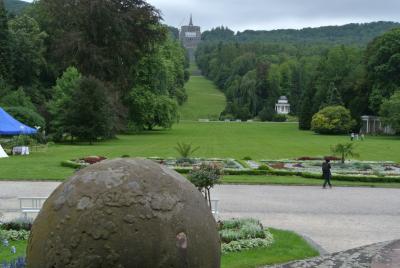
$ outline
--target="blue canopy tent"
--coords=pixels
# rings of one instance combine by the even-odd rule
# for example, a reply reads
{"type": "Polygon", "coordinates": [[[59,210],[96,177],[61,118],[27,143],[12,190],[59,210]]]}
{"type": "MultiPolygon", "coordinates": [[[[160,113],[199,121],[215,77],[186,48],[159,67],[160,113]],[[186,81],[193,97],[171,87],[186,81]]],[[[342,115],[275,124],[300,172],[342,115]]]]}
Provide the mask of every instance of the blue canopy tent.
{"type": "Polygon", "coordinates": [[[15,119],[1,108],[0,109],[0,135],[29,135],[36,134],[37,130],[28,126],[25,125],[15,119]]]}

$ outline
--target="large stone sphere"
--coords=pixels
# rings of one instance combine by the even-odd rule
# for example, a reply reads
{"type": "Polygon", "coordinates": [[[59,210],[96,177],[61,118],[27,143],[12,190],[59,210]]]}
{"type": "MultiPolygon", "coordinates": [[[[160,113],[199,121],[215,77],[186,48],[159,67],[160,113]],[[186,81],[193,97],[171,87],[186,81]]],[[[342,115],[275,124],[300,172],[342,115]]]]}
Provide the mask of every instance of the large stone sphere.
{"type": "Polygon", "coordinates": [[[220,242],[215,221],[201,193],[186,179],[177,173],[148,160],[118,159],[103,162],[93,165],[78,172],[71,178],[59,186],[46,201],[33,226],[27,249],[27,262],[29,268],[57,268],[61,267],[72,268],[166,268],[191,267],[212,268],[220,266],[220,242]]]}

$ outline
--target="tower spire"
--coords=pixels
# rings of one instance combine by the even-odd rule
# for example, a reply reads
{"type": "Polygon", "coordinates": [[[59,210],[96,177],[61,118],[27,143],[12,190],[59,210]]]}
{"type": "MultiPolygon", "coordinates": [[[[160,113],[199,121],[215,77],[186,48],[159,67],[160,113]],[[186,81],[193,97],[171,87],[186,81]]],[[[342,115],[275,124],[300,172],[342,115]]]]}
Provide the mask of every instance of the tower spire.
{"type": "Polygon", "coordinates": [[[189,26],[193,26],[192,13],[190,16],[190,21],[189,26]]]}

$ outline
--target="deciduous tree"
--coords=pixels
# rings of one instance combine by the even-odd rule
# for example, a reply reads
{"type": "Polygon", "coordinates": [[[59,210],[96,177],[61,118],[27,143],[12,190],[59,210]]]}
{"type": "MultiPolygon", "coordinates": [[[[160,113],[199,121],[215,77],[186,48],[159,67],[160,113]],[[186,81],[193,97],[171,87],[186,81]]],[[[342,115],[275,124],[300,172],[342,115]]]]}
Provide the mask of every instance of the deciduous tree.
{"type": "Polygon", "coordinates": [[[383,123],[384,123],[392,128],[398,133],[400,133],[400,90],[393,94],[391,98],[384,101],[383,102],[381,106],[380,113],[383,123]]]}

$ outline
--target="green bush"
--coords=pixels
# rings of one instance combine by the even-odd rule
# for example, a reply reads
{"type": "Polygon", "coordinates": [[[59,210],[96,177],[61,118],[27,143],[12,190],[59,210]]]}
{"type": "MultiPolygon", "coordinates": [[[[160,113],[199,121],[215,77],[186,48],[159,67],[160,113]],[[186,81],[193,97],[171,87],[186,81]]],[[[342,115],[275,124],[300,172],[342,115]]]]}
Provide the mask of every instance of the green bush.
{"type": "Polygon", "coordinates": [[[287,120],[287,119],[286,115],[280,114],[275,114],[272,119],[273,122],[286,122],[287,120]]]}
{"type": "Polygon", "coordinates": [[[222,254],[225,254],[233,252],[238,252],[255,248],[261,248],[270,246],[273,242],[272,236],[271,239],[260,239],[262,238],[249,239],[234,241],[225,244],[225,243],[221,245],[221,250],[222,254]]]}
{"type": "Polygon", "coordinates": [[[264,164],[260,165],[258,168],[258,170],[263,171],[269,171],[270,169],[270,167],[264,164]]]}
{"type": "Polygon", "coordinates": [[[224,221],[220,230],[219,233],[222,241],[226,243],[237,240],[244,239],[261,238],[265,238],[265,235],[263,227],[259,221],[254,219],[241,219],[239,220],[236,219],[232,220],[224,221]]]}
{"type": "Polygon", "coordinates": [[[18,230],[20,231],[14,230],[4,230],[0,229],[0,239],[1,241],[5,239],[8,240],[16,241],[23,240],[28,240],[30,232],[31,231],[23,230],[18,230]]]}
{"type": "Polygon", "coordinates": [[[258,220],[252,219],[234,219],[230,220],[223,221],[220,227],[219,233],[221,238],[222,243],[221,248],[223,254],[231,252],[239,252],[245,250],[254,248],[267,247],[273,243],[273,236],[269,231],[264,229],[262,225],[258,220]]]}
{"type": "Polygon", "coordinates": [[[243,160],[248,161],[252,160],[253,159],[249,156],[245,156],[243,159],[243,160]]]}
{"type": "Polygon", "coordinates": [[[31,219],[19,219],[17,220],[5,222],[0,224],[0,229],[3,230],[17,230],[15,231],[23,230],[30,231],[33,223],[31,219]]]}
{"type": "Polygon", "coordinates": [[[265,122],[266,121],[271,121],[273,120],[276,113],[273,107],[274,107],[271,103],[270,104],[266,104],[264,108],[258,113],[258,117],[259,117],[261,121],[265,122]]]}
{"type": "Polygon", "coordinates": [[[175,167],[174,170],[179,173],[182,174],[186,174],[191,173],[189,172],[193,169],[189,168],[182,168],[178,167],[180,168],[175,167]]]}
{"type": "Polygon", "coordinates": [[[311,129],[317,133],[322,134],[344,134],[349,132],[354,126],[355,122],[351,117],[350,111],[345,108],[346,107],[340,106],[328,106],[317,113],[313,116],[311,124],[311,129]]]}

